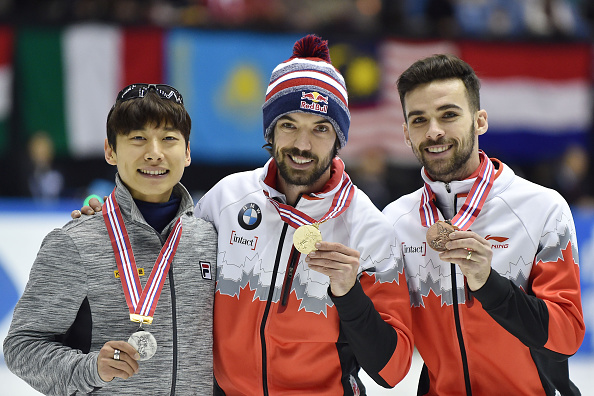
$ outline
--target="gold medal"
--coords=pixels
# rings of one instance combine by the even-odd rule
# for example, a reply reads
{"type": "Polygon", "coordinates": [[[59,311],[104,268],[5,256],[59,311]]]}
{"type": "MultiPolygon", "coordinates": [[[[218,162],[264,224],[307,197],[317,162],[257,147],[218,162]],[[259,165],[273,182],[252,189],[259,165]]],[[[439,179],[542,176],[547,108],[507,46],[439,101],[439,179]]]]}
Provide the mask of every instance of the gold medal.
{"type": "Polygon", "coordinates": [[[306,225],[301,226],[295,230],[293,237],[293,243],[296,249],[303,254],[308,254],[316,249],[315,244],[322,241],[322,236],[317,223],[306,225]]]}

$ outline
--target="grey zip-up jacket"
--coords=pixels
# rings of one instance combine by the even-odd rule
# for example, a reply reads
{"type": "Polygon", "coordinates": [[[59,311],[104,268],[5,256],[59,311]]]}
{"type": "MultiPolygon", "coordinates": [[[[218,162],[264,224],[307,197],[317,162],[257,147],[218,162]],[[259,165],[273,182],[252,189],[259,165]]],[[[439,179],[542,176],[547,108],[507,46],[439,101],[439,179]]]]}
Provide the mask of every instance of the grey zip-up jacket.
{"type": "Polygon", "coordinates": [[[4,342],[4,355],[8,368],[38,391],[48,395],[77,395],[89,393],[100,395],[210,395],[213,387],[212,356],[212,322],[216,264],[217,234],[210,223],[194,217],[192,198],[181,184],[175,185],[173,194],[182,198],[176,219],[172,220],[160,234],[147,224],[123,183],[116,177],[115,197],[121,209],[139,271],[144,268],[144,276],[139,277],[143,287],[177,217],[182,216],[182,235],[159,299],[152,324],[142,326],[154,335],[158,344],[156,354],[149,360],[140,362],[139,372],[128,380],[115,378],[110,382],[101,381],[97,368],[97,357],[102,346],[109,340],[127,340],[138,328],[138,324],[131,321],[120,279],[115,276],[117,265],[102,214],[80,217],[49,233],[44,240],[33,266],[23,295],[16,306],[9,332],[4,342]]]}

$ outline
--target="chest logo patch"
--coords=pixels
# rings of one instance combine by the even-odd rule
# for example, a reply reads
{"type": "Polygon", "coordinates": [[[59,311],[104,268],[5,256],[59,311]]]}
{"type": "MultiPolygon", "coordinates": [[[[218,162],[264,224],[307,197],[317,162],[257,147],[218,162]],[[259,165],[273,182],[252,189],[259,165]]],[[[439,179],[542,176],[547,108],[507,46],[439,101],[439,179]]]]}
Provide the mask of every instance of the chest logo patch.
{"type": "Polygon", "coordinates": [[[199,263],[200,265],[202,276],[203,279],[212,280],[211,266],[209,262],[200,261],[199,263]]]}
{"type": "Polygon", "coordinates": [[[494,249],[506,249],[509,247],[509,243],[505,242],[510,238],[495,236],[488,235],[484,237],[487,241],[491,241],[491,248],[494,249]]]}
{"type": "Polygon", "coordinates": [[[241,208],[238,215],[238,222],[240,226],[244,229],[248,230],[252,230],[258,227],[262,219],[261,209],[254,203],[248,203],[241,208]]]}
{"type": "Polygon", "coordinates": [[[407,245],[407,244],[403,242],[402,245],[402,252],[404,257],[408,254],[420,254],[421,256],[425,256],[426,254],[426,247],[427,243],[423,242],[418,245],[407,245]]]}

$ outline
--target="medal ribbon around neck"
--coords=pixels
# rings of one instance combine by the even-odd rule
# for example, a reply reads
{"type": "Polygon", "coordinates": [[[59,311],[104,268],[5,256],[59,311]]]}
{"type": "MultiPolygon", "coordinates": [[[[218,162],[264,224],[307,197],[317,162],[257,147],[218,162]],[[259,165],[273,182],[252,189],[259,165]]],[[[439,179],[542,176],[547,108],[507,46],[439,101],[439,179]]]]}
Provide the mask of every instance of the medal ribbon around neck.
{"type": "Polygon", "coordinates": [[[102,209],[104,219],[110,238],[115,256],[120,277],[127,304],[129,308],[131,321],[150,324],[159,299],[166,276],[178,246],[182,231],[182,225],[181,218],[178,219],[166,242],[162,248],[150,274],[148,281],[143,290],[139,277],[130,241],[119,206],[112,192],[105,202],[102,209]]]}
{"type": "Polygon", "coordinates": [[[344,172],[344,177],[340,188],[334,196],[334,198],[330,208],[326,214],[318,221],[295,208],[289,205],[284,204],[272,199],[266,191],[264,192],[268,199],[275,207],[283,220],[294,228],[297,228],[304,225],[316,224],[320,224],[330,219],[337,217],[345,211],[349,207],[353,197],[355,189],[353,184],[347,174],[344,172]]]}
{"type": "MultiPolygon", "coordinates": [[[[481,211],[495,178],[495,169],[492,162],[482,150],[478,150],[481,158],[481,165],[479,169],[479,173],[461,209],[454,217],[450,223],[462,230],[468,230],[481,211]]],[[[425,182],[420,205],[420,214],[421,222],[424,227],[429,227],[439,219],[438,212],[435,202],[435,194],[431,189],[428,183],[425,182]]]]}

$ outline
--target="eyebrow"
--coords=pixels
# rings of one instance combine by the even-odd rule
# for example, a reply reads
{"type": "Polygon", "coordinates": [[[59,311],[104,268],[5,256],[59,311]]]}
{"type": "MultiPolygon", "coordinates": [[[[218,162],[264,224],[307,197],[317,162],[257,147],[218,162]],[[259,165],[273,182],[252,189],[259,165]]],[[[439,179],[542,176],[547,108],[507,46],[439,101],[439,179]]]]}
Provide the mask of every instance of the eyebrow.
{"type": "MultiPolygon", "coordinates": [[[[436,110],[441,111],[451,109],[456,109],[461,110],[463,109],[459,106],[454,104],[448,104],[440,106],[436,110]]],[[[421,110],[416,110],[408,113],[407,116],[408,117],[425,114],[425,112],[421,110]]]]}

